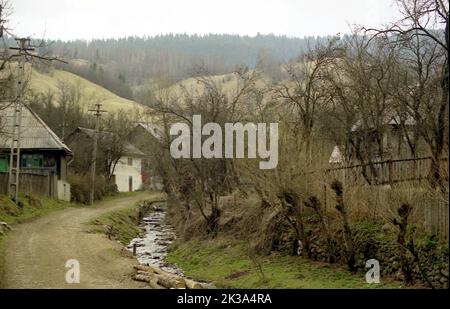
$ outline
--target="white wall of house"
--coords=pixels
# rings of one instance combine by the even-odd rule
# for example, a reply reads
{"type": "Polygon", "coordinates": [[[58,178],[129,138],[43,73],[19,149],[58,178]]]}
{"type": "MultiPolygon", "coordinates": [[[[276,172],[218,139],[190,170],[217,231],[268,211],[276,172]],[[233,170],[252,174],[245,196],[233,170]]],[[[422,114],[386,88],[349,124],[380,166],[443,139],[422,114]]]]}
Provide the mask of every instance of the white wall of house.
{"type": "Polygon", "coordinates": [[[142,184],[142,177],[141,173],[142,167],[142,162],[140,158],[128,156],[125,156],[120,159],[116,166],[114,172],[115,178],[115,182],[117,186],[119,192],[126,192],[135,191],[141,188],[142,184]]]}
{"type": "Polygon", "coordinates": [[[71,202],[71,187],[69,183],[63,180],[57,180],[57,198],[60,200],[71,202]]]}

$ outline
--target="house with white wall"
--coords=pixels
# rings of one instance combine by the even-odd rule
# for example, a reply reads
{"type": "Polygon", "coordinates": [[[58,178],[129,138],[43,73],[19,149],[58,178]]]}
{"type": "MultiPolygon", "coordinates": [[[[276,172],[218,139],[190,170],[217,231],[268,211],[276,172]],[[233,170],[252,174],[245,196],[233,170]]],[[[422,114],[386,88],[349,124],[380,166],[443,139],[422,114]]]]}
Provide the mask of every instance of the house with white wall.
{"type": "Polygon", "coordinates": [[[126,144],[125,149],[124,155],[120,158],[115,167],[113,173],[113,179],[116,185],[119,192],[132,192],[138,190],[142,188],[142,160],[145,154],[139,150],[132,144],[126,144]]]}
{"type": "Polygon", "coordinates": [[[155,161],[159,160],[155,156],[154,148],[158,149],[163,139],[164,134],[162,128],[154,124],[146,122],[148,123],[138,123],[131,131],[128,135],[128,141],[142,151],[145,155],[142,161],[142,172],[143,186],[150,189],[159,190],[163,190],[163,183],[162,179],[158,174],[157,168],[155,166],[155,161]]]}
{"type": "MultiPolygon", "coordinates": [[[[105,172],[108,168],[112,183],[116,184],[117,188],[119,192],[130,192],[138,190],[142,188],[143,179],[142,172],[142,160],[146,155],[136,147],[128,140],[119,138],[114,133],[106,131],[101,131],[97,133],[98,140],[97,159],[96,170],[98,174],[105,172]],[[116,159],[120,156],[120,159],[116,159]]],[[[67,136],[67,143],[73,148],[75,160],[72,166],[74,172],[83,173],[88,173],[91,168],[91,163],[93,144],[93,139],[96,133],[93,129],[79,127],[67,136]]]]}

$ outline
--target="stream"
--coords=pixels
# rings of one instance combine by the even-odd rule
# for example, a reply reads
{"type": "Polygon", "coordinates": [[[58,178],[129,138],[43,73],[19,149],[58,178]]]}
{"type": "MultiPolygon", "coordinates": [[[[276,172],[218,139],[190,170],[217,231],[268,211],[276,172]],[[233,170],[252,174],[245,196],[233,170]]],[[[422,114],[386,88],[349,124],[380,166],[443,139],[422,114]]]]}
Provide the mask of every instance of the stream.
{"type": "Polygon", "coordinates": [[[139,227],[144,231],[139,237],[132,239],[127,247],[127,249],[133,252],[133,246],[136,245],[136,257],[141,265],[146,265],[155,266],[165,271],[179,275],[184,276],[182,270],[175,265],[167,264],[164,259],[167,255],[169,246],[175,239],[175,232],[173,227],[166,222],[166,210],[163,202],[152,204],[152,212],[147,216],[143,217],[139,227]]]}

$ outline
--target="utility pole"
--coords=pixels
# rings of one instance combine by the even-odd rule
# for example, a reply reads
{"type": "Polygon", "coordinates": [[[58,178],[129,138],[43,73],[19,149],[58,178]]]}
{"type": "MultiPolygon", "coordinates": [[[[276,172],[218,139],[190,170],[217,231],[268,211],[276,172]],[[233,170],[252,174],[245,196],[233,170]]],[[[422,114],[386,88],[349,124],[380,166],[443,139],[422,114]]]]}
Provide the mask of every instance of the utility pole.
{"type": "Polygon", "coordinates": [[[90,204],[93,205],[94,201],[95,184],[96,166],[97,151],[98,133],[101,114],[107,112],[107,111],[101,109],[102,105],[102,104],[98,103],[96,104],[95,105],[95,109],[88,110],[90,111],[88,112],[93,112],[96,119],[94,134],[93,139],[93,149],[92,153],[91,170],[91,185],[90,200],[90,204]]]}
{"type": "Polygon", "coordinates": [[[10,156],[8,184],[8,192],[10,197],[17,203],[18,202],[20,167],[20,151],[21,143],[20,145],[22,114],[22,108],[23,104],[22,99],[25,70],[26,55],[29,55],[27,51],[32,51],[35,49],[30,46],[30,38],[20,38],[15,40],[18,42],[19,47],[11,47],[12,50],[18,50],[18,69],[17,92],[14,104],[12,126],[12,134],[10,156]]]}
{"type": "Polygon", "coordinates": [[[65,118],[65,113],[63,116],[62,124],[58,126],[61,128],[61,139],[64,143],[66,135],[65,137],[66,128],[70,127],[69,126],[66,122],[64,118],[65,118]]]}

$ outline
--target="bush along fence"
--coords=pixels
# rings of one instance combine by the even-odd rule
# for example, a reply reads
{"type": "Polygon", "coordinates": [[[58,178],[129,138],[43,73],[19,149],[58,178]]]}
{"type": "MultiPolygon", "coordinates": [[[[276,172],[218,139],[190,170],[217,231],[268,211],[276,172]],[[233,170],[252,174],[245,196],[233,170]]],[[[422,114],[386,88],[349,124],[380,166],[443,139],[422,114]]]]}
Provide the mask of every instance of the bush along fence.
{"type": "MultiPolygon", "coordinates": [[[[325,179],[323,187],[323,195],[325,207],[333,204],[333,192],[331,189],[331,181],[338,180],[346,188],[350,187],[358,192],[370,191],[373,200],[372,207],[372,213],[375,214],[388,211],[395,212],[395,209],[386,209],[387,205],[392,205],[392,200],[399,198],[390,189],[403,184],[412,183],[419,184],[416,189],[404,189],[404,194],[409,196],[413,209],[411,220],[416,224],[418,229],[425,231],[430,235],[434,235],[439,239],[448,241],[449,237],[449,208],[448,199],[444,199],[438,194],[436,195],[425,190],[430,171],[431,161],[430,157],[410,159],[393,160],[327,169],[325,173],[325,179]]],[[[445,164],[441,164],[443,178],[448,182],[448,158],[444,158],[440,160],[445,164]]]]}
{"type": "MultiPolygon", "coordinates": [[[[378,260],[380,264],[381,280],[393,279],[402,281],[409,285],[418,285],[433,288],[448,288],[449,257],[448,252],[448,243],[439,240],[436,235],[420,232],[412,219],[416,213],[416,209],[408,203],[403,203],[396,207],[390,218],[368,218],[350,219],[353,211],[345,196],[347,192],[339,181],[334,181],[331,186],[333,204],[325,208],[323,201],[313,195],[305,199],[300,213],[305,229],[303,238],[300,242],[302,250],[301,254],[313,260],[331,263],[345,264],[351,272],[366,272],[366,261],[373,259],[378,260]],[[304,245],[305,240],[309,246],[304,245]]],[[[269,247],[279,245],[282,240],[285,244],[295,243],[298,238],[293,232],[287,235],[282,233],[269,241],[269,247]]],[[[285,246],[286,253],[292,252],[291,247],[285,246]]],[[[279,226],[275,230],[287,231],[279,226]]]]}

